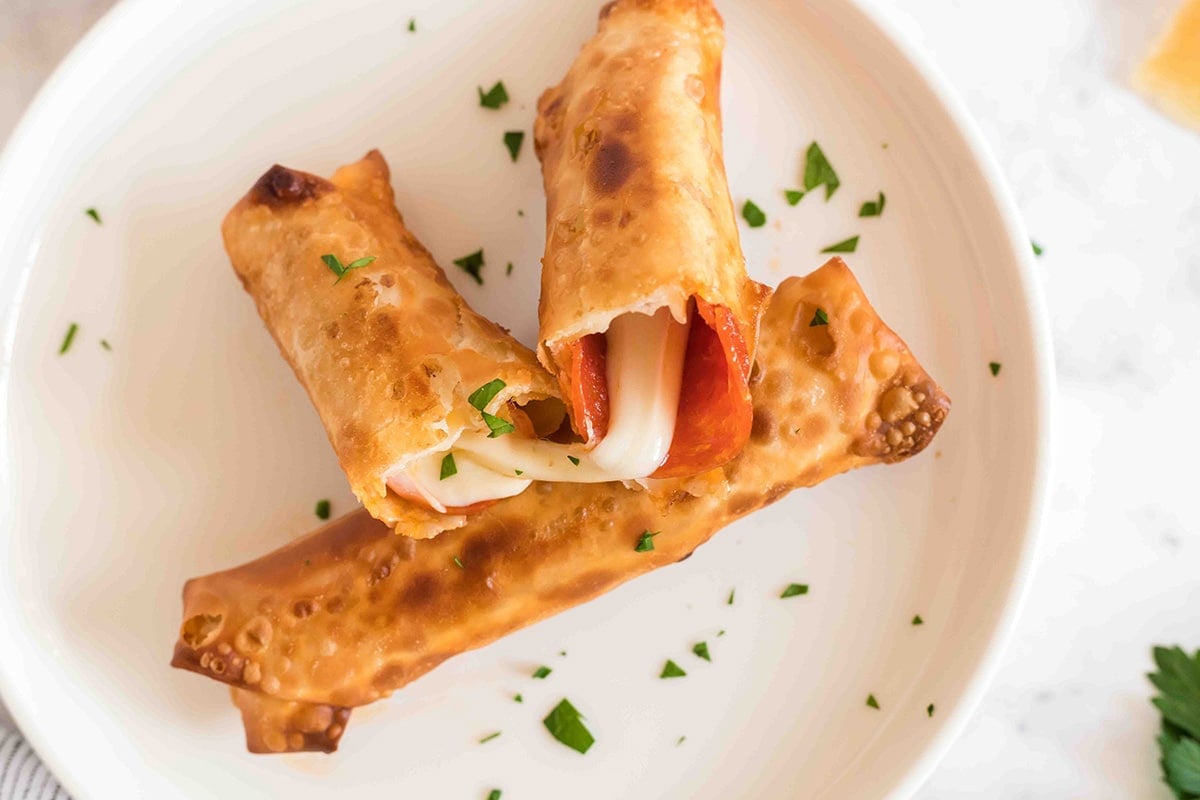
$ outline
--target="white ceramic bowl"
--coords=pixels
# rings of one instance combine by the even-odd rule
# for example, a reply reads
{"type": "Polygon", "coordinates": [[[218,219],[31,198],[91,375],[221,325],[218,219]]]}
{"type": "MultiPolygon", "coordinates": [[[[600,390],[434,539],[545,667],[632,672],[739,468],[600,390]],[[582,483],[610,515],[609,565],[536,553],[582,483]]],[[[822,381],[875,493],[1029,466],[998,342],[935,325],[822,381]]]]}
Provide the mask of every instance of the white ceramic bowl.
{"type": "Polygon", "coordinates": [[[14,716],[74,797],[483,797],[495,786],[508,798],[808,797],[859,798],[909,794],[946,748],[980,694],[1026,583],[1045,489],[1051,364],[1028,243],[1002,182],[970,122],[925,60],[875,15],[843,0],[722,0],[729,38],[724,87],[729,174],[736,202],[753,197],[771,221],[743,237],[755,275],[770,282],[817,267],[820,247],[860,233],[860,249],[849,259],[879,309],[955,399],[948,424],[927,453],[905,464],[843,476],[736,524],[686,562],[447,665],[385,703],[357,712],[337,756],[249,757],[223,687],[168,668],[185,578],[248,560],[314,525],[313,500],[331,496],[338,514],[352,504],[316,418],[227,266],[217,233],[221,214],[272,161],[323,173],[377,145],[391,161],[401,210],[443,264],[483,246],[486,286],[451,276],[473,305],[532,340],[543,200],[530,142],[514,165],[502,148],[503,130],[530,129],[537,93],[558,79],[593,26],[598,3],[377,0],[125,0],[82,41],[45,87],[8,145],[0,171],[0,241],[4,334],[0,362],[0,689],[14,716]],[[805,146],[820,141],[843,181],[830,203],[815,196],[790,209],[781,191],[799,183],[805,146]],[[587,713],[599,743],[584,757],[553,743],[539,720],[564,695],[587,713]],[[475,88],[503,78],[514,101],[498,113],[479,108],[475,88]],[[663,683],[656,674],[668,656],[689,668],[687,679],[663,683]],[[885,190],[883,218],[857,219],[857,207],[885,190]],[[808,597],[778,600],[789,580],[811,584],[808,597]],[[70,352],[56,354],[69,322],[81,326],[70,352]],[[707,638],[714,662],[699,662],[687,651],[707,638]],[[527,677],[543,661],[555,669],[545,682],[527,677]],[[475,740],[494,729],[505,735],[483,746],[475,740]]]}

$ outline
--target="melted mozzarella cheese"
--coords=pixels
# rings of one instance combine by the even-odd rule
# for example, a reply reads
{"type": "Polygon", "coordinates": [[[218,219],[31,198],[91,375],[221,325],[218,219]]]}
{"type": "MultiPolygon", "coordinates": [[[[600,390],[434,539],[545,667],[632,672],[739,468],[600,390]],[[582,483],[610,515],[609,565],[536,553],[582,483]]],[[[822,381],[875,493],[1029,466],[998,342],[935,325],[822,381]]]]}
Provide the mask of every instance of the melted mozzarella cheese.
{"type": "Polygon", "coordinates": [[[441,479],[442,463],[446,453],[442,451],[419,457],[402,469],[388,475],[387,484],[390,489],[400,495],[424,502],[435,511],[446,513],[448,509],[465,508],[478,503],[513,496],[522,492],[529,486],[532,480],[515,477],[510,471],[505,475],[484,465],[467,453],[453,452],[457,474],[441,479]]]}

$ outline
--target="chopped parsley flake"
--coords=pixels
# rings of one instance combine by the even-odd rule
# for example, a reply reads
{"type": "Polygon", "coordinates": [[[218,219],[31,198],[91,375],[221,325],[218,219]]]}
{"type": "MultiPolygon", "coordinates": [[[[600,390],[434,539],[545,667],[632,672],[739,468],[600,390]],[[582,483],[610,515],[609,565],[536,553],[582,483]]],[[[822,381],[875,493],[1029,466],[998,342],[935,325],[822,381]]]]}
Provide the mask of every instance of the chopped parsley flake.
{"type": "Polygon", "coordinates": [[[490,403],[502,389],[506,388],[506,383],[501,379],[497,378],[492,380],[475,390],[469,395],[468,400],[470,405],[480,411],[484,411],[490,403]]]}
{"type": "Polygon", "coordinates": [[[514,471],[515,475],[519,477],[520,476],[524,474],[524,471],[520,469],[514,469],[514,471]]]}
{"type": "Polygon", "coordinates": [[[522,209],[518,209],[517,214],[520,217],[524,217],[524,212],[522,209]]]}
{"type": "Polygon", "coordinates": [[[407,28],[408,31],[414,33],[416,32],[416,23],[415,18],[410,18],[407,28]]]}
{"type": "Polygon", "coordinates": [[[513,271],[514,267],[513,262],[508,262],[506,266],[505,273],[506,276],[511,275],[513,271]]]}
{"type": "Polygon", "coordinates": [[[443,458],[441,464],[439,480],[444,480],[457,474],[457,469],[453,453],[446,454],[443,458]]]}
{"type": "Polygon", "coordinates": [[[544,665],[537,668],[532,675],[533,679],[544,679],[551,674],[552,670],[547,666],[544,665]]]}
{"type": "Polygon", "coordinates": [[[315,515],[322,520],[328,520],[331,515],[331,502],[327,499],[323,499],[316,502],[315,507],[315,515]]]}
{"type": "Polygon", "coordinates": [[[487,438],[494,438],[514,432],[515,428],[512,423],[500,417],[491,414],[485,411],[481,413],[484,421],[490,431],[487,438]]]}
{"type": "Polygon", "coordinates": [[[652,532],[646,529],[640,536],[634,548],[636,552],[646,552],[655,550],[653,539],[662,532],[652,532]]]}
{"type": "Polygon", "coordinates": [[[676,742],[677,747],[681,745],[686,739],[686,735],[679,737],[676,742]]]}
{"type": "Polygon", "coordinates": [[[565,697],[543,720],[544,725],[556,740],[580,753],[586,753],[594,743],[594,738],[583,723],[581,714],[565,697]]]}
{"type": "Polygon", "coordinates": [[[376,260],[377,256],[367,256],[356,260],[347,265],[343,265],[336,255],[330,254],[321,255],[321,259],[326,265],[337,277],[335,281],[335,285],[341,281],[350,271],[362,268],[370,264],[376,260]]]}
{"type": "Polygon", "coordinates": [[[76,323],[72,322],[69,326],[62,342],[60,346],[59,355],[65,354],[69,350],[76,335],[79,327],[76,323]]]}
{"type": "Polygon", "coordinates": [[[751,200],[746,200],[742,210],[742,216],[751,228],[757,228],[763,226],[766,222],[767,218],[765,213],[751,200]]]}
{"type": "Polygon", "coordinates": [[[518,693],[518,694],[514,695],[513,700],[518,703],[523,703],[523,698],[522,694],[518,693]]]}
{"type": "Polygon", "coordinates": [[[509,96],[502,81],[498,81],[492,88],[485,92],[482,87],[477,87],[480,104],[483,107],[495,110],[500,108],[504,105],[509,102],[509,96]]]}
{"type": "Polygon", "coordinates": [[[305,559],[303,563],[306,567],[311,565],[311,560],[309,559],[305,559]]]}
{"type": "Polygon", "coordinates": [[[790,583],[783,591],[780,596],[782,598],[788,598],[801,595],[806,595],[809,590],[809,586],[805,584],[790,583]]]}
{"type": "Polygon", "coordinates": [[[798,190],[785,190],[784,195],[789,206],[796,206],[804,196],[805,192],[798,190]]]}
{"type": "Polygon", "coordinates": [[[1035,256],[1039,257],[1043,254],[1044,250],[1035,240],[1031,240],[1031,244],[1033,252],[1035,256]]]}
{"type": "Polygon", "coordinates": [[[581,463],[579,458],[568,454],[567,458],[573,465],[577,466],[581,463]]]}
{"type": "Polygon", "coordinates": [[[735,598],[735,589],[731,589],[731,590],[726,601],[727,605],[733,605],[735,598]]]}
{"type": "Polygon", "coordinates": [[[501,800],[502,794],[501,790],[497,789],[492,789],[489,793],[487,800],[501,800]]]}
{"type": "Polygon", "coordinates": [[[102,221],[99,212],[94,208],[88,208],[85,212],[97,225],[102,224],[102,221]]]}
{"type": "Polygon", "coordinates": [[[881,707],[873,694],[869,694],[866,703],[867,706],[878,710],[881,707]]]}
{"type": "Polygon", "coordinates": [[[706,642],[700,642],[693,646],[692,651],[695,655],[707,661],[711,662],[711,659],[707,644],[706,642]]]}
{"type": "Polygon", "coordinates": [[[720,629],[716,635],[717,637],[721,637],[725,635],[726,631],[724,629],[720,629]]]}
{"type": "Polygon", "coordinates": [[[503,136],[504,143],[509,152],[512,161],[516,162],[518,158],[523,142],[525,134],[524,131],[506,131],[503,136]]]}
{"type": "Polygon", "coordinates": [[[818,144],[815,140],[807,150],[803,185],[805,191],[809,192],[818,187],[824,185],[826,192],[825,196],[827,202],[840,185],[840,180],[818,144]]]}
{"type": "Polygon", "coordinates": [[[111,351],[112,349],[111,344],[105,339],[100,339],[99,343],[101,347],[107,351],[111,351]]]}
{"type": "Polygon", "coordinates": [[[858,215],[860,218],[865,217],[877,217],[882,215],[886,201],[885,196],[883,192],[879,192],[877,200],[864,202],[861,206],[858,215]]]}
{"type": "Polygon", "coordinates": [[[998,362],[989,362],[989,370],[993,376],[998,376],[1001,370],[1002,365],[998,362]]]}
{"type": "Polygon", "coordinates": [[[660,679],[680,677],[686,676],[686,672],[681,668],[672,660],[667,660],[660,674],[660,679]]]}
{"type": "Polygon", "coordinates": [[[482,744],[492,740],[500,736],[502,732],[496,731],[480,739],[478,743],[482,744]]]}
{"type": "Polygon", "coordinates": [[[928,717],[933,717],[935,709],[935,705],[931,703],[927,707],[926,711],[928,717]]]}
{"type": "Polygon", "coordinates": [[[452,559],[453,563],[460,569],[464,569],[464,565],[459,556],[455,555],[452,559]]]}
{"type": "Polygon", "coordinates": [[[484,281],[481,274],[481,271],[485,263],[483,249],[480,250],[458,259],[454,259],[453,263],[465,271],[478,285],[483,285],[484,281]]]}
{"type": "Polygon", "coordinates": [[[857,245],[860,237],[856,235],[850,238],[826,247],[819,252],[824,253],[852,253],[856,251],[857,245]]]}
{"type": "Polygon", "coordinates": [[[818,307],[815,311],[813,318],[810,322],[809,327],[824,326],[828,324],[828,318],[827,313],[823,309],[818,307]]]}
{"type": "Polygon", "coordinates": [[[924,621],[920,615],[915,615],[912,619],[911,624],[914,626],[924,625],[924,621]]]}

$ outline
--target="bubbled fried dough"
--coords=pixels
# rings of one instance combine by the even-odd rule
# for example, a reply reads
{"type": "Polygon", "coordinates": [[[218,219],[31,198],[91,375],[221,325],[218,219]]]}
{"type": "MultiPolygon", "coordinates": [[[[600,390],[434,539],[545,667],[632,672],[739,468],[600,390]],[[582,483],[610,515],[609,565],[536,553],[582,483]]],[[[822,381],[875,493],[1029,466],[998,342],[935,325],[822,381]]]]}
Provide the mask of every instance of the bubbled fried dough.
{"type": "Polygon", "coordinates": [[[385,697],[449,658],[600,595],[645,572],[684,559],[725,525],[797,489],[853,468],[905,459],[923,450],[945,420],[950,400],[870,306],[847,266],[837,257],[809,276],[784,280],[766,312],[753,382],[755,431],[741,456],[700,479],[661,481],[651,491],[630,492],[615,484],[535,484],[531,490],[475,514],[463,528],[423,542],[393,535],[363,512],[354,513],[249,564],[189,581],[184,589],[184,620],[172,664],[243,689],[283,700],[352,708],[385,697]],[[645,529],[660,531],[653,551],[636,552],[638,537],[645,529]],[[827,325],[811,325],[817,308],[827,315],[827,325]]]}

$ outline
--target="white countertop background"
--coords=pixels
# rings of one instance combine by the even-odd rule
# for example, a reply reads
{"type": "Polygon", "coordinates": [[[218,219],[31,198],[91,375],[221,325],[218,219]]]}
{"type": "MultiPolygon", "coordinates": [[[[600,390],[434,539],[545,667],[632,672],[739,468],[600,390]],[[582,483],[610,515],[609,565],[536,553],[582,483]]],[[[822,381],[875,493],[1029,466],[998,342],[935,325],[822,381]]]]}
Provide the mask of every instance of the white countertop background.
{"type": "MultiPolygon", "coordinates": [[[[1177,0],[869,0],[926,46],[975,116],[1009,181],[1032,236],[1046,249],[1038,264],[1049,307],[1058,372],[1054,427],[1054,483],[1039,564],[1025,610],[996,680],[969,725],[918,797],[924,800],[959,798],[1169,798],[1159,779],[1156,712],[1149,703],[1150,647],[1162,643],[1200,649],[1200,472],[1194,455],[1200,448],[1200,348],[1200,134],[1178,127],[1152,110],[1128,88],[1128,76],[1168,18],[1177,0]]],[[[0,0],[0,141],[7,135],[47,73],[113,0],[0,0]]]]}

